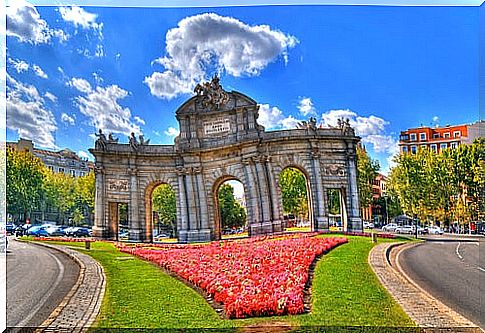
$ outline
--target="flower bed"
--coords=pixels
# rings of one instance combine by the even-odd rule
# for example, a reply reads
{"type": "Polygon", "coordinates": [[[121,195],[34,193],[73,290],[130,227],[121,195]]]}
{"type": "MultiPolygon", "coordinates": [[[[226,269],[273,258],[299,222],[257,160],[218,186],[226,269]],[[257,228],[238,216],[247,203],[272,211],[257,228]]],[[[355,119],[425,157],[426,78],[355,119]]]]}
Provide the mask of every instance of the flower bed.
{"type": "Polygon", "coordinates": [[[316,238],[310,236],[288,236],[251,238],[239,241],[226,241],[197,245],[161,245],[146,247],[117,244],[120,250],[153,262],[185,279],[209,294],[218,302],[223,304],[226,315],[230,318],[292,314],[298,314],[304,312],[304,288],[308,279],[309,267],[316,257],[327,252],[338,245],[347,242],[347,238],[316,238]]]}

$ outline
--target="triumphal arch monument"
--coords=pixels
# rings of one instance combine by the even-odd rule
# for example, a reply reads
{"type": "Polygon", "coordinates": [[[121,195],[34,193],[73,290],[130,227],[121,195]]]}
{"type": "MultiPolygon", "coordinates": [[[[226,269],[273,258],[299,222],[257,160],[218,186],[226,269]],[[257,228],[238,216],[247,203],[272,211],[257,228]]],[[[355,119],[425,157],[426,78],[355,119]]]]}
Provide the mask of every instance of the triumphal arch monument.
{"type": "Polygon", "coordinates": [[[165,183],[171,185],[176,195],[177,225],[177,237],[180,242],[191,242],[215,240],[221,237],[221,221],[217,198],[218,187],[224,182],[232,179],[240,181],[244,185],[249,236],[283,232],[282,192],[279,186],[280,173],[287,167],[297,168],[306,176],[309,201],[309,218],[313,231],[329,230],[329,206],[327,192],[338,189],[343,227],[346,231],[362,231],[357,184],[356,149],[359,139],[347,122],[342,119],[337,127],[318,128],[315,119],[300,123],[298,127],[290,130],[268,131],[258,123],[258,103],[246,95],[235,91],[227,92],[220,86],[218,77],[214,77],[212,81],[197,85],[194,96],[181,105],[176,112],[180,132],[173,145],[155,145],[132,135],[127,144],[120,143],[110,135],[107,139],[100,130],[94,149],[89,150],[95,157],[96,196],[94,236],[116,240],[118,235],[118,206],[126,203],[129,229],[129,239],[133,241],[152,242],[152,192],[159,185],[165,183]]]}

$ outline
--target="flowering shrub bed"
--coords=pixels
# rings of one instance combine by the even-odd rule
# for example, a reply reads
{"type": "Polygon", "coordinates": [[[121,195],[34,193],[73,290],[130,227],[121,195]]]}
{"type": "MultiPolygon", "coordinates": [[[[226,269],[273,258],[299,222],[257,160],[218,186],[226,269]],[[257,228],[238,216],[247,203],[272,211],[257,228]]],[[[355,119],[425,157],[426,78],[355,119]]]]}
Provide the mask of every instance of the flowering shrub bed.
{"type": "Polygon", "coordinates": [[[120,243],[116,246],[123,252],[132,254],[155,263],[199,287],[212,296],[215,301],[223,304],[226,315],[230,318],[291,314],[296,314],[304,312],[304,288],[308,279],[309,267],[316,257],[327,252],[338,245],[347,242],[347,238],[316,238],[311,235],[288,236],[251,238],[239,241],[227,241],[196,245],[159,245],[152,247],[132,246],[120,243]]]}
{"type": "Polygon", "coordinates": [[[95,242],[95,239],[89,238],[83,238],[63,237],[45,237],[42,236],[38,237],[34,237],[33,240],[36,241],[47,241],[66,242],[95,242]]]}

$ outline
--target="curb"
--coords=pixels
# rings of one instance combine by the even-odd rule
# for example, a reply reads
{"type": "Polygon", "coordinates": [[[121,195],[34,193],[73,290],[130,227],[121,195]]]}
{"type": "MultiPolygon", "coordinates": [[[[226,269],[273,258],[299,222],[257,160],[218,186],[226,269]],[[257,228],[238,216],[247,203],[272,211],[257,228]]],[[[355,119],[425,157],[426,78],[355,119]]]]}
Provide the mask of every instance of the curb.
{"type": "Polygon", "coordinates": [[[79,277],[74,285],[61,302],[51,313],[47,319],[40,325],[36,332],[55,332],[69,330],[69,332],[87,332],[90,327],[94,322],[99,312],[106,288],[106,278],[104,270],[100,264],[89,256],[64,246],[55,245],[38,242],[28,242],[45,247],[64,253],[75,262],[79,265],[80,269],[79,277]],[[87,304],[87,307],[79,309],[79,304],[87,304]]]}
{"type": "Polygon", "coordinates": [[[420,244],[421,243],[382,243],[373,247],[369,254],[368,261],[378,279],[394,299],[415,323],[419,327],[425,332],[482,332],[480,328],[469,320],[448,307],[425,291],[420,287],[408,276],[403,271],[398,262],[399,254],[404,250],[420,244]],[[429,313],[435,314],[431,317],[429,313]]]}

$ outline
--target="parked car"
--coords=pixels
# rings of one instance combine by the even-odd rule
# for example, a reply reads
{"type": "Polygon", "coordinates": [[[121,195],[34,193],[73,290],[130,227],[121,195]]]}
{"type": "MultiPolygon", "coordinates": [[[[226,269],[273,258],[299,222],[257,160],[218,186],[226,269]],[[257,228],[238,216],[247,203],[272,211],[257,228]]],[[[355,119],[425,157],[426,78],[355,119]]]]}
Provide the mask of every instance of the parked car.
{"type": "Polygon", "coordinates": [[[46,227],[42,226],[33,226],[28,229],[27,230],[27,235],[39,237],[42,236],[48,237],[49,235],[46,229],[47,229],[46,227]]]}
{"type": "Polygon", "coordinates": [[[71,235],[77,237],[87,237],[92,235],[91,231],[89,228],[81,227],[76,227],[71,231],[71,235]]]}
{"type": "Polygon", "coordinates": [[[48,232],[49,236],[63,236],[65,235],[64,228],[61,226],[49,226],[51,227],[47,227],[46,230],[48,232]]]}
{"type": "Polygon", "coordinates": [[[15,224],[11,223],[7,223],[5,228],[6,232],[6,235],[10,235],[14,234],[14,232],[16,228],[15,224]]]}
{"type": "Polygon", "coordinates": [[[429,234],[430,234],[439,235],[437,234],[442,235],[443,233],[443,231],[440,227],[436,226],[429,226],[431,227],[426,228],[429,234]]]}
{"type": "Polygon", "coordinates": [[[397,233],[404,234],[413,234],[415,229],[414,228],[413,226],[407,225],[405,226],[400,226],[395,229],[396,234],[397,233]]]}
{"type": "Polygon", "coordinates": [[[374,224],[372,222],[364,221],[363,224],[364,229],[370,229],[374,228],[374,224]]]}
{"type": "Polygon", "coordinates": [[[398,225],[394,223],[391,223],[386,225],[381,229],[384,231],[391,232],[395,232],[395,231],[398,226],[398,225]]]}

